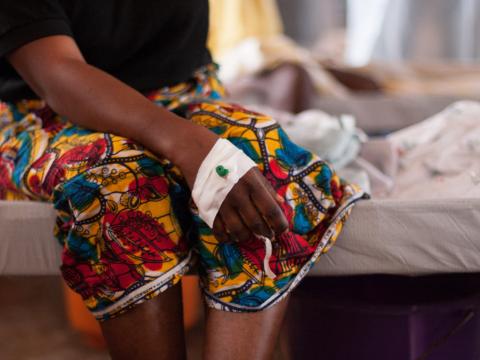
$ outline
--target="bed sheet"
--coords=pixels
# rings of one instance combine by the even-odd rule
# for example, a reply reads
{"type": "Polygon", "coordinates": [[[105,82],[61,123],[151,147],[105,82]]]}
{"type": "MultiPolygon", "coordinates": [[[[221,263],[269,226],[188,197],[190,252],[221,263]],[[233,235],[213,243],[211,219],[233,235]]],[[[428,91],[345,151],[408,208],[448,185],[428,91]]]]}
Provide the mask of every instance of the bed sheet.
{"type": "MultiPolygon", "coordinates": [[[[479,234],[480,214],[480,199],[442,199],[435,200],[408,201],[404,200],[363,200],[357,204],[335,246],[327,253],[321,257],[311,274],[318,276],[334,276],[369,274],[423,275],[441,273],[480,272],[480,238],[479,234]]],[[[0,202],[0,274],[4,275],[59,274],[59,269],[61,248],[51,234],[56,216],[50,204],[30,202],[0,202]]]]}

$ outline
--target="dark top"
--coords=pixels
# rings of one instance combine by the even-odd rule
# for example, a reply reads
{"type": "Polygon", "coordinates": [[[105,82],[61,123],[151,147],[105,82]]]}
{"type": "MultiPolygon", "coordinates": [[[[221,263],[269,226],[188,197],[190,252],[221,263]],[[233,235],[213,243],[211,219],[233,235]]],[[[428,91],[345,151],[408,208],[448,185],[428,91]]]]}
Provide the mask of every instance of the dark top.
{"type": "Polygon", "coordinates": [[[0,99],[6,101],[37,97],[5,59],[5,55],[28,42],[50,35],[67,35],[74,38],[87,62],[109,73],[139,91],[146,91],[188,80],[195,69],[211,61],[210,55],[206,47],[206,40],[208,29],[208,0],[0,0],[0,99]]]}

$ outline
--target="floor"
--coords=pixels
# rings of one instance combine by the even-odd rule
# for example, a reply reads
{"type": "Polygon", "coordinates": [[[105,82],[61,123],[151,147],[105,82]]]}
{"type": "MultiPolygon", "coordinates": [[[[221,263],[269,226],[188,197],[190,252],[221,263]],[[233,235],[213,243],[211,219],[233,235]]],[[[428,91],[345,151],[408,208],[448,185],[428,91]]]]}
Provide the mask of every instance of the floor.
{"type": "MultiPolygon", "coordinates": [[[[98,350],[85,345],[77,333],[70,328],[67,322],[62,298],[63,296],[60,278],[52,276],[32,277],[11,277],[1,276],[0,281],[0,360],[107,360],[109,356],[105,350],[98,350]]],[[[202,334],[201,326],[200,326],[187,333],[187,340],[188,358],[194,360],[201,358],[202,334]]]]}
{"type": "MultiPolygon", "coordinates": [[[[60,277],[54,276],[21,277],[17,276],[0,276],[0,360],[105,360],[109,359],[107,351],[103,349],[96,349],[85,342],[79,334],[70,328],[66,316],[63,300],[63,291],[60,277]]],[[[203,340],[202,323],[186,333],[187,343],[187,354],[189,360],[200,360],[203,340]]],[[[274,360],[284,360],[279,346],[274,360]]]]}

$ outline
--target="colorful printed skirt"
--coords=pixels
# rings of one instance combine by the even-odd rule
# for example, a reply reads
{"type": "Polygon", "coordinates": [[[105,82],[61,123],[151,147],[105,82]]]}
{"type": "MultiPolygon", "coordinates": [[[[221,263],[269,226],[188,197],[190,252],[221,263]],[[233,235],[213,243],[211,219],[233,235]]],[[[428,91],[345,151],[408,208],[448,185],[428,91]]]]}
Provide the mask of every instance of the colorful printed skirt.
{"type": "Polygon", "coordinates": [[[0,200],[30,200],[52,202],[57,212],[55,233],[63,248],[61,272],[68,285],[83,297],[86,305],[99,320],[112,318],[153,297],[179,282],[182,276],[194,266],[198,271],[207,304],[217,309],[241,312],[262,310],[275,304],[288,294],[307,273],[321,254],[329,250],[336,240],[354,202],[364,195],[360,189],[341,180],[329,165],[317,156],[293,143],[273,119],[220,100],[224,92],[216,77],[216,67],[212,65],[197,71],[190,81],[147,94],[150,100],[226,138],[252,158],[276,191],[284,198],[283,210],[289,222],[289,231],[275,239],[269,265],[275,274],[274,278],[266,276],[263,266],[265,248],[262,240],[255,238],[242,242],[220,242],[214,237],[210,228],[199,218],[188,187],[178,168],[168,160],[158,157],[137,143],[121,136],[93,131],[77,126],[60,117],[41,101],[22,101],[16,104],[0,103],[0,200]]]}

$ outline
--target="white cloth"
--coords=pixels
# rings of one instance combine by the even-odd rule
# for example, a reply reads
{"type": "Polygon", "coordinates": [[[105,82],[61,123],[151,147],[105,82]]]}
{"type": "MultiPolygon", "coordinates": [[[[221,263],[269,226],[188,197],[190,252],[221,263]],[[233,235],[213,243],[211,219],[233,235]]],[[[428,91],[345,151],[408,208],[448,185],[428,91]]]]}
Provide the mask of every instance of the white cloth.
{"type": "Polygon", "coordinates": [[[220,64],[219,77],[227,86],[237,81],[242,77],[261,73],[262,71],[274,69],[279,65],[287,63],[300,65],[308,74],[310,79],[318,94],[339,98],[347,98],[349,91],[342,85],[327,71],[319,64],[310,51],[299,46],[286,36],[278,35],[259,39],[254,37],[245,39],[216,60],[220,64]]]}
{"type": "Polygon", "coordinates": [[[292,141],[318,155],[323,159],[329,162],[337,170],[345,166],[355,159],[356,159],[360,151],[362,142],[366,141],[366,136],[361,130],[356,127],[356,122],[354,117],[350,115],[332,116],[320,110],[314,109],[308,110],[295,114],[277,110],[263,105],[249,105],[248,107],[256,111],[270,115],[281,125],[292,141]]]}
{"type": "Polygon", "coordinates": [[[397,199],[459,198],[480,198],[480,192],[479,178],[480,170],[480,103],[464,101],[456,103],[440,113],[420,123],[390,134],[387,138],[398,151],[400,165],[395,181],[395,188],[390,197],[397,199]]]}
{"type": "Polygon", "coordinates": [[[193,199],[199,211],[199,216],[208,225],[212,227],[216,216],[224,200],[232,188],[247,171],[256,166],[255,162],[248,157],[244,152],[235,146],[230,141],[223,139],[219,139],[212,148],[209,153],[203,161],[198,171],[194,184],[192,194],[193,199]],[[217,174],[216,169],[220,164],[229,171],[224,178],[217,174]]]}

